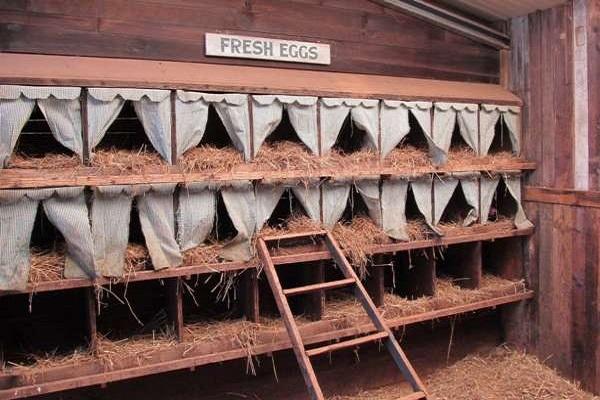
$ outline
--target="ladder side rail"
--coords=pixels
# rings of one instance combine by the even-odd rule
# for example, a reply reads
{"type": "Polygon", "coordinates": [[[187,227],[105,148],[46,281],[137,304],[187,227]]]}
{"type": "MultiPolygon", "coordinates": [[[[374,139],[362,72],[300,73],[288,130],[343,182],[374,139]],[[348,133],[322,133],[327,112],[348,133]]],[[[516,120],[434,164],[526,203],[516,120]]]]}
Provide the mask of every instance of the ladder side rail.
{"type": "Polygon", "coordinates": [[[313,400],[325,400],[311,363],[305,351],[301,336],[286,298],[283,293],[283,289],[279,280],[276,270],[265,242],[262,238],[258,238],[256,243],[259,256],[261,260],[277,305],[291,341],[293,350],[297,359],[302,374],[310,395],[313,400]]]}

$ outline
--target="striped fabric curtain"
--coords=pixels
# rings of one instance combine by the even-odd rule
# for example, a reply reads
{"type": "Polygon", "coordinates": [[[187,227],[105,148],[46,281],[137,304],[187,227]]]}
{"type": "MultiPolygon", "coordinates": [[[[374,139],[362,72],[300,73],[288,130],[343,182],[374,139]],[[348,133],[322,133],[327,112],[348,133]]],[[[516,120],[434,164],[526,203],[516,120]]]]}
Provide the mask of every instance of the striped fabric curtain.
{"type": "Polygon", "coordinates": [[[478,114],[478,104],[448,103],[435,103],[434,111],[433,134],[433,151],[431,155],[434,165],[441,165],[446,163],[454,130],[457,123],[459,127],[459,133],[467,145],[478,154],[478,126],[477,122],[478,114]]]}
{"type": "Polygon", "coordinates": [[[432,146],[431,123],[431,114],[432,102],[412,102],[384,100],[383,99],[380,112],[381,130],[381,153],[383,157],[387,156],[403,139],[410,131],[409,114],[414,116],[425,135],[425,137],[431,147],[432,146]]]}
{"type": "Polygon", "coordinates": [[[0,85],[0,168],[5,167],[13,151],[22,130],[32,113],[37,103],[45,117],[55,139],[62,145],[81,157],[83,153],[83,144],[81,118],[80,95],[81,89],[76,87],[45,87],[0,85]]]}

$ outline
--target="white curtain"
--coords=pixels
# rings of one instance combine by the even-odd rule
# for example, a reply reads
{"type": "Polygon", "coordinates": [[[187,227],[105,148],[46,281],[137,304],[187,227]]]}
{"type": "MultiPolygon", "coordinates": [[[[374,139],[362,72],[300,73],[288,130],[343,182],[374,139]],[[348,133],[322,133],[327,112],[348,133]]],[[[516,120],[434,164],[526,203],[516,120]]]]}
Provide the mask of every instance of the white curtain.
{"type": "Polygon", "coordinates": [[[253,97],[253,121],[254,143],[254,154],[256,155],[267,137],[275,130],[282,120],[283,110],[287,110],[290,122],[300,139],[309,149],[314,154],[318,154],[317,109],[316,103],[317,97],[295,96],[258,95],[253,97]]]}
{"type": "Polygon", "coordinates": [[[432,189],[433,181],[432,176],[420,176],[422,177],[411,178],[410,184],[415,200],[417,207],[424,218],[427,224],[434,232],[439,233],[439,231],[433,223],[432,189]]]}
{"type": "Polygon", "coordinates": [[[146,245],[151,258],[154,269],[157,270],[181,265],[182,261],[182,257],[180,249],[175,237],[175,216],[173,199],[175,184],[155,184],[151,185],[137,185],[133,186],[133,190],[136,196],[136,202],[138,210],[140,222],[146,245]]]}
{"type": "Polygon", "coordinates": [[[58,142],[81,157],[83,153],[82,138],[81,113],[79,97],[82,89],[74,87],[43,87],[0,85],[0,168],[4,167],[13,151],[23,127],[29,119],[36,103],[37,102],[48,123],[52,134],[58,142]]]}
{"type": "Polygon", "coordinates": [[[204,99],[202,93],[177,90],[177,95],[175,103],[176,117],[177,155],[179,157],[188,150],[198,145],[201,141],[204,135],[208,118],[209,109],[209,105],[204,99]]]}
{"type": "Polygon", "coordinates": [[[129,238],[131,208],[133,199],[131,186],[100,186],[93,189],[94,193],[91,211],[92,233],[94,244],[94,253],[97,267],[102,275],[108,277],[122,277],[125,273],[124,260],[129,238]]]}
{"type": "Polygon", "coordinates": [[[381,133],[381,153],[383,157],[387,156],[402,140],[410,131],[409,113],[413,115],[421,128],[425,134],[426,139],[431,143],[431,114],[432,102],[412,102],[383,100],[380,111],[381,133]]]}
{"type": "Polygon", "coordinates": [[[322,186],[322,223],[326,229],[332,229],[342,216],[344,211],[346,208],[352,184],[352,180],[328,180],[322,186]]]}
{"type": "Polygon", "coordinates": [[[255,189],[256,207],[256,231],[259,233],[271,216],[274,210],[286,189],[286,186],[282,184],[273,184],[257,182],[255,189]]]}
{"type": "Polygon", "coordinates": [[[320,101],[321,125],[321,148],[322,154],[327,154],[334,145],[339,135],[344,122],[350,112],[351,119],[359,129],[366,131],[366,135],[363,147],[375,150],[379,150],[379,100],[359,99],[323,98],[320,101]]]}
{"type": "Polygon", "coordinates": [[[470,226],[478,219],[479,211],[479,188],[478,179],[479,173],[455,173],[449,176],[439,177],[434,178],[434,225],[438,225],[449,202],[460,183],[466,202],[469,207],[468,213],[463,222],[463,226],[470,226]]]}
{"type": "Polygon", "coordinates": [[[214,186],[204,183],[188,183],[181,188],[178,194],[179,203],[178,214],[178,240],[181,250],[185,251],[197,247],[205,241],[211,232],[213,228],[216,215],[217,201],[217,192],[214,186]]]}
{"type": "Polygon", "coordinates": [[[83,187],[22,190],[9,190],[0,192],[0,255],[0,290],[24,290],[27,285],[30,266],[29,255],[30,240],[39,204],[41,201],[45,213],[52,225],[56,227],[66,241],[66,258],[64,276],[68,278],[86,277],[92,279],[96,277],[96,269],[93,254],[93,242],[83,187]]]}
{"type": "Polygon", "coordinates": [[[505,174],[503,177],[505,183],[508,191],[515,201],[517,205],[517,210],[514,217],[514,223],[516,228],[521,229],[525,229],[533,227],[533,225],[527,218],[522,204],[521,197],[521,178],[520,174],[505,174]]]}
{"type": "Polygon", "coordinates": [[[88,92],[88,122],[90,142],[90,150],[100,143],[110,126],[118,116],[126,100],[132,100],[136,114],[140,121],[149,140],[156,151],[168,162],[172,163],[171,150],[171,116],[170,91],[154,89],[123,89],[101,88],[90,88],[88,92]]]}
{"type": "Polygon", "coordinates": [[[251,160],[250,133],[250,125],[248,99],[248,95],[236,94],[204,94],[205,100],[212,104],[217,112],[229,136],[233,143],[234,147],[244,154],[244,159],[251,160]]]}
{"type": "Polygon", "coordinates": [[[0,192],[0,290],[26,290],[30,266],[30,258],[29,246],[38,207],[38,200],[28,197],[26,190],[6,190],[0,192]]]}
{"type": "Polygon", "coordinates": [[[367,207],[369,216],[378,227],[383,227],[382,208],[380,190],[380,176],[374,176],[372,177],[362,177],[354,182],[357,190],[367,207]]]}
{"type": "Polygon", "coordinates": [[[498,186],[500,181],[500,177],[496,175],[490,176],[486,174],[481,176],[480,182],[481,214],[481,224],[487,224],[489,217],[491,206],[498,186]]]}
{"type": "Polygon", "coordinates": [[[254,255],[251,240],[256,230],[257,223],[256,218],[256,199],[254,189],[250,181],[234,181],[221,188],[221,194],[229,216],[237,232],[236,237],[226,244],[220,255],[225,259],[231,261],[249,261],[254,255]]]}
{"type": "Polygon", "coordinates": [[[410,240],[407,230],[407,223],[405,211],[408,191],[409,181],[403,177],[392,177],[382,182],[381,194],[382,226],[386,234],[392,238],[397,240],[406,241],[410,240]]]}
{"type": "Polygon", "coordinates": [[[478,153],[478,130],[477,117],[478,105],[474,104],[448,103],[435,103],[434,111],[433,134],[433,147],[431,150],[431,156],[435,165],[439,165],[443,164],[447,161],[447,157],[456,123],[458,122],[460,134],[468,146],[478,153]]]}
{"type": "Polygon", "coordinates": [[[294,195],[298,200],[306,212],[309,218],[316,222],[321,223],[321,198],[320,179],[312,179],[307,182],[299,182],[291,187],[291,189],[294,195]]]}
{"type": "Polygon", "coordinates": [[[512,146],[513,153],[517,155],[520,153],[520,138],[521,134],[520,117],[520,107],[492,105],[482,103],[480,113],[480,155],[484,156],[488,154],[491,145],[494,139],[496,130],[495,129],[498,121],[503,120],[507,127],[512,146]]]}

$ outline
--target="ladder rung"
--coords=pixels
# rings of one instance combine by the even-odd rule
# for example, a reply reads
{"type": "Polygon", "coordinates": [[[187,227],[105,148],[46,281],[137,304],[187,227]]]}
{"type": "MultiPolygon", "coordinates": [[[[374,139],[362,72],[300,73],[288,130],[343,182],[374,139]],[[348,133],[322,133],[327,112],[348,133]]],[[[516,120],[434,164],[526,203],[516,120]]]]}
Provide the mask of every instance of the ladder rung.
{"type": "Polygon", "coordinates": [[[372,334],[349,340],[333,344],[312,349],[306,351],[306,354],[310,357],[325,353],[359,345],[375,341],[381,339],[388,338],[388,332],[378,332],[373,334],[372,334]]]}
{"type": "Polygon", "coordinates": [[[283,292],[286,296],[291,296],[303,294],[320,290],[337,288],[346,286],[357,283],[353,278],[348,278],[334,281],[315,284],[297,287],[288,289],[284,289],[283,292]]]}
{"type": "Polygon", "coordinates": [[[427,396],[425,392],[419,391],[420,392],[415,392],[411,394],[397,399],[398,400],[418,400],[427,399],[427,396]]]}
{"type": "Polygon", "coordinates": [[[302,232],[287,234],[271,236],[267,236],[261,237],[265,242],[270,241],[274,241],[294,239],[298,238],[307,237],[321,236],[327,233],[325,230],[319,230],[313,231],[302,232]]]}

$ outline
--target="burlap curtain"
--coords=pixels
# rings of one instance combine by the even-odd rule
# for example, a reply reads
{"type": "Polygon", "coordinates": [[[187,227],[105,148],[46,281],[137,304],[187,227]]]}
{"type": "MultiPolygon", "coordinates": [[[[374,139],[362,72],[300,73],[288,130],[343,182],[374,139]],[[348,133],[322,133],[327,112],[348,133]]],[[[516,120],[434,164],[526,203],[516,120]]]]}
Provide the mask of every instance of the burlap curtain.
{"type": "Polygon", "coordinates": [[[32,113],[36,103],[44,115],[54,138],[62,145],[81,157],[83,153],[80,96],[81,89],[76,87],[44,87],[0,85],[0,169],[5,166],[13,151],[22,130],[32,113]]]}
{"type": "Polygon", "coordinates": [[[328,153],[334,145],[338,137],[344,122],[350,113],[351,119],[358,127],[366,132],[365,140],[362,147],[378,150],[379,134],[379,100],[360,99],[321,98],[320,103],[321,127],[321,150],[323,155],[328,153]]]}
{"type": "Polygon", "coordinates": [[[431,128],[431,114],[432,102],[412,102],[383,100],[380,111],[381,131],[381,153],[383,157],[387,156],[402,140],[410,131],[409,114],[413,115],[417,121],[431,147],[432,143],[431,128]]]}
{"type": "Polygon", "coordinates": [[[175,235],[175,215],[173,203],[175,184],[154,184],[152,185],[142,185],[99,187],[94,188],[94,198],[92,208],[92,229],[94,240],[96,261],[105,276],[121,276],[125,273],[124,266],[124,261],[129,235],[129,217],[132,205],[132,200],[135,198],[143,236],[155,270],[178,266],[182,264],[182,257],[175,235]]]}
{"type": "Polygon", "coordinates": [[[213,229],[216,215],[217,203],[217,186],[204,182],[202,183],[188,183],[181,187],[178,194],[179,205],[178,210],[178,240],[181,250],[185,251],[194,248],[203,243],[204,243],[213,229]]]}
{"type": "Polygon", "coordinates": [[[460,184],[462,190],[469,209],[468,213],[463,222],[463,226],[469,226],[476,222],[479,217],[479,179],[480,174],[476,172],[469,172],[467,173],[454,173],[448,176],[443,176],[434,178],[434,225],[438,225],[442,216],[458,186],[460,184]]]}
{"type": "Polygon", "coordinates": [[[251,240],[256,230],[257,223],[256,212],[256,198],[253,185],[251,181],[233,181],[226,184],[221,187],[221,194],[229,216],[237,232],[236,237],[226,244],[221,252],[221,256],[225,259],[231,261],[248,261],[253,257],[254,253],[252,246],[251,240]]]}
{"type": "Polygon", "coordinates": [[[477,118],[478,105],[474,104],[450,103],[435,103],[434,110],[433,133],[433,146],[431,150],[431,154],[432,160],[435,165],[439,165],[443,164],[447,161],[447,157],[456,123],[458,123],[460,135],[468,146],[478,153],[478,131],[477,118]]]}
{"type": "Polygon", "coordinates": [[[66,258],[64,276],[68,278],[87,277],[96,278],[96,270],[93,254],[93,244],[88,215],[88,211],[84,196],[83,187],[0,191],[0,265],[0,290],[22,290],[26,289],[29,272],[29,248],[31,235],[40,201],[49,220],[60,232],[66,243],[66,258]]]}
{"type": "Polygon", "coordinates": [[[168,163],[172,163],[171,150],[171,114],[170,91],[154,89],[139,89],[89,88],[87,101],[88,113],[89,143],[90,151],[101,142],[107,131],[119,114],[127,100],[132,101],[136,114],[142,125],[147,136],[153,147],[168,163]]]}
{"type": "Polygon", "coordinates": [[[480,155],[484,156],[488,154],[491,145],[494,139],[496,131],[496,126],[499,121],[503,121],[507,128],[512,147],[513,153],[517,156],[520,152],[520,138],[521,134],[520,111],[520,107],[512,106],[502,106],[498,105],[482,104],[480,112],[480,155]]]}
{"type": "Polygon", "coordinates": [[[253,102],[253,122],[254,144],[254,154],[257,155],[266,138],[275,130],[282,120],[283,114],[283,109],[287,110],[288,116],[291,124],[300,139],[308,148],[314,154],[318,154],[317,106],[317,98],[304,96],[262,95],[252,96],[253,102]]]}
{"type": "Polygon", "coordinates": [[[214,106],[234,146],[238,151],[242,152],[247,160],[250,158],[250,138],[248,104],[247,95],[237,94],[213,94],[178,90],[175,104],[176,112],[177,152],[179,157],[188,150],[198,145],[201,141],[205,132],[210,104],[214,106]]]}
{"type": "Polygon", "coordinates": [[[526,229],[534,226],[527,218],[522,204],[521,195],[521,177],[519,171],[511,171],[503,174],[490,176],[482,175],[481,180],[481,216],[482,224],[488,223],[491,206],[501,178],[504,182],[507,190],[516,203],[516,211],[513,217],[515,227],[519,229],[526,229]]]}

